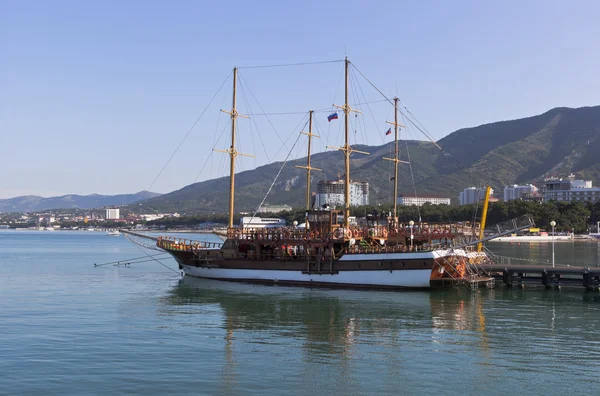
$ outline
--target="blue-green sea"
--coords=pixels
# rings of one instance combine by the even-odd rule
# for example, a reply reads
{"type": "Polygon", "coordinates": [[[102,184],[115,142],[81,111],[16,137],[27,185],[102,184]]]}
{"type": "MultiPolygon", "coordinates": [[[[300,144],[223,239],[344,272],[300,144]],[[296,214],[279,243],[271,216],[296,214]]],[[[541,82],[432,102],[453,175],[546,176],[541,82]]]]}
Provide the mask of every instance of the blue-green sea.
{"type": "MultiPolygon", "coordinates": [[[[0,395],[278,395],[287,394],[310,395],[519,395],[600,394],[600,294],[579,289],[547,290],[541,288],[509,289],[502,287],[472,291],[465,288],[428,292],[381,292],[262,286],[183,278],[172,259],[127,265],[92,265],[146,255],[143,250],[122,237],[111,237],[99,232],[68,232],[0,231],[0,395]]],[[[598,243],[556,244],[557,260],[598,266],[598,243]]],[[[525,255],[547,261],[550,247],[489,245],[503,255],[525,255]]]]}

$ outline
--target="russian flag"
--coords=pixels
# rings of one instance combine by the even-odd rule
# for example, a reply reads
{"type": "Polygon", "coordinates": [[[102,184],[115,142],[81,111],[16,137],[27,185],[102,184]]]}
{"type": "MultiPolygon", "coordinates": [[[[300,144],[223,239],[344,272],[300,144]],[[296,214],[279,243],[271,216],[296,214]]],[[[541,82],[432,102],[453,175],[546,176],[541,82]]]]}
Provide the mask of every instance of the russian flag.
{"type": "Polygon", "coordinates": [[[333,113],[327,117],[329,123],[331,120],[335,120],[338,119],[338,113],[336,112],[334,113],[333,113]]]}
{"type": "Polygon", "coordinates": [[[386,136],[391,134],[392,132],[390,127],[386,132],[385,134],[386,136]]]}

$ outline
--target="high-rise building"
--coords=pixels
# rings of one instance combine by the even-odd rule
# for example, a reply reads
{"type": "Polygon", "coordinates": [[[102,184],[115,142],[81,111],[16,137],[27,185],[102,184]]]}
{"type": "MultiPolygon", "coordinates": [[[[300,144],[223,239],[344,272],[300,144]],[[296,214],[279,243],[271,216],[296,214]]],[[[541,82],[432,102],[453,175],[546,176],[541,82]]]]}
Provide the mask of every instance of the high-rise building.
{"type": "Polygon", "coordinates": [[[106,209],[106,220],[115,220],[119,219],[120,215],[120,210],[118,209],[106,209]]]}
{"type": "Polygon", "coordinates": [[[529,185],[525,185],[519,186],[520,185],[506,186],[504,189],[504,201],[508,201],[522,198],[526,196],[530,196],[536,194],[538,190],[537,187],[531,184],[527,184],[529,185]]]}
{"type": "MultiPolygon", "coordinates": [[[[333,206],[340,206],[344,205],[345,183],[343,180],[337,180],[335,181],[320,181],[317,186],[317,193],[315,197],[315,206],[322,206],[326,204],[333,206]]],[[[369,204],[369,183],[360,181],[350,181],[350,206],[360,206],[369,204]]]]}
{"type": "MultiPolygon", "coordinates": [[[[459,199],[460,205],[472,204],[484,200],[486,191],[486,187],[479,188],[473,187],[469,187],[460,192],[459,199]]],[[[491,189],[490,196],[493,195],[493,189],[491,189]]]]}

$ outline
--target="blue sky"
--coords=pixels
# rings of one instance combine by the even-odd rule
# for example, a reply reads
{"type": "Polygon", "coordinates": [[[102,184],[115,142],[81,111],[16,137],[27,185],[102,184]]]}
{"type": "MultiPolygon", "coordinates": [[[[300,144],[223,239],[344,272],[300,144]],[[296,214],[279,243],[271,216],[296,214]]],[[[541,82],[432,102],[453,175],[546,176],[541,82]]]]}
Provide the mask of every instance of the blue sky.
{"type": "MultiPolygon", "coordinates": [[[[462,127],[538,114],[558,106],[579,107],[599,104],[600,36],[600,2],[512,1],[495,2],[465,1],[276,2],[128,1],[0,1],[0,157],[4,166],[0,176],[0,199],[28,193],[45,196],[72,193],[129,193],[152,187],[152,191],[169,192],[196,181],[226,174],[225,156],[211,153],[212,147],[226,149],[227,119],[218,109],[231,107],[231,84],[229,80],[156,182],[152,182],[234,66],[262,65],[344,59],[344,54],[388,96],[398,96],[436,140],[462,127]]],[[[301,113],[309,109],[325,109],[316,115],[322,138],[315,148],[321,152],[326,144],[339,144],[342,121],[327,123],[325,116],[333,101],[344,101],[339,82],[343,68],[342,62],[311,66],[239,70],[245,84],[239,98],[240,112],[301,113]]],[[[291,149],[303,122],[303,113],[240,120],[240,151],[254,154],[258,157],[240,159],[240,169],[249,169],[267,162],[302,155],[306,143],[302,139],[291,149]]],[[[359,107],[364,113],[353,127],[353,138],[356,143],[383,144],[386,118],[392,117],[389,104],[375,103],[359,107]]],[[[353,71],[351,102],[377,101],[382,98],[353,71]]],[[[404,137],[425,138],[412,129],[404,137]]]]}

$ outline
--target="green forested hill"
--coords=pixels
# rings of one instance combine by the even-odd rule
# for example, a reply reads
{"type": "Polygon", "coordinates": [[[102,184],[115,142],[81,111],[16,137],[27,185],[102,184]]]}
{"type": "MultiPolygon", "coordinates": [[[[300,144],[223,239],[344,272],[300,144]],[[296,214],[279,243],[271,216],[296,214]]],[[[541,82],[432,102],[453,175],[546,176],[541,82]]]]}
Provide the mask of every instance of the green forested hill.
{"type": "MultiPolygon", "coordinates": [[[[573,109],[569,108],[555,108],[543,114],[523,119],[504,121],[458,130],[437,142],[449,155],[445,155],[430,142],[416,141],[401,142],[401,158],[407,160],[406,146],[410,155],[417,193],[421,195],[434,194],[456,198],[462,189],[478,184],[490,184],[501,197],[504,185],[538,181],[547,176],[566,176],[573,172],[579,177],[593,180],[597,184],[600,180],[600,106],[573,109]]],[[[192,184],[176,191],[145,201],[137,210],[165,212],[172,211],[198,212],[227,210],[228,178],[220,178],[192,184]]],[[[370,181],[370,203],[375,205],[391,201],[390,163],[381,158],[390,155],[391,143],[381,146],[356,146],[360,150],[371,152],[369,156],[355,154],[352,158],[352,179],[370,181]]],[[[236,174],[236,211],[251,210],[259,204],[282,164],[274,163],[236,174]]],[[[266,202],[273,204],[287,204],[301,207],[304,203],[305,171],[294,166],[305,164],[306,158],[288,162],[266,202]]],[[[343,155],[337,151],[316,154],[312,158],[312,166],[321,168],[324,172],[314,172],[311,189],[315,191],[317,182],[322,179],[334,179],[343,174],[343,155]]],[[[399,173],[399,193],[414,195],[413,183],[408,165],[401,165],[399,173]]]]}

